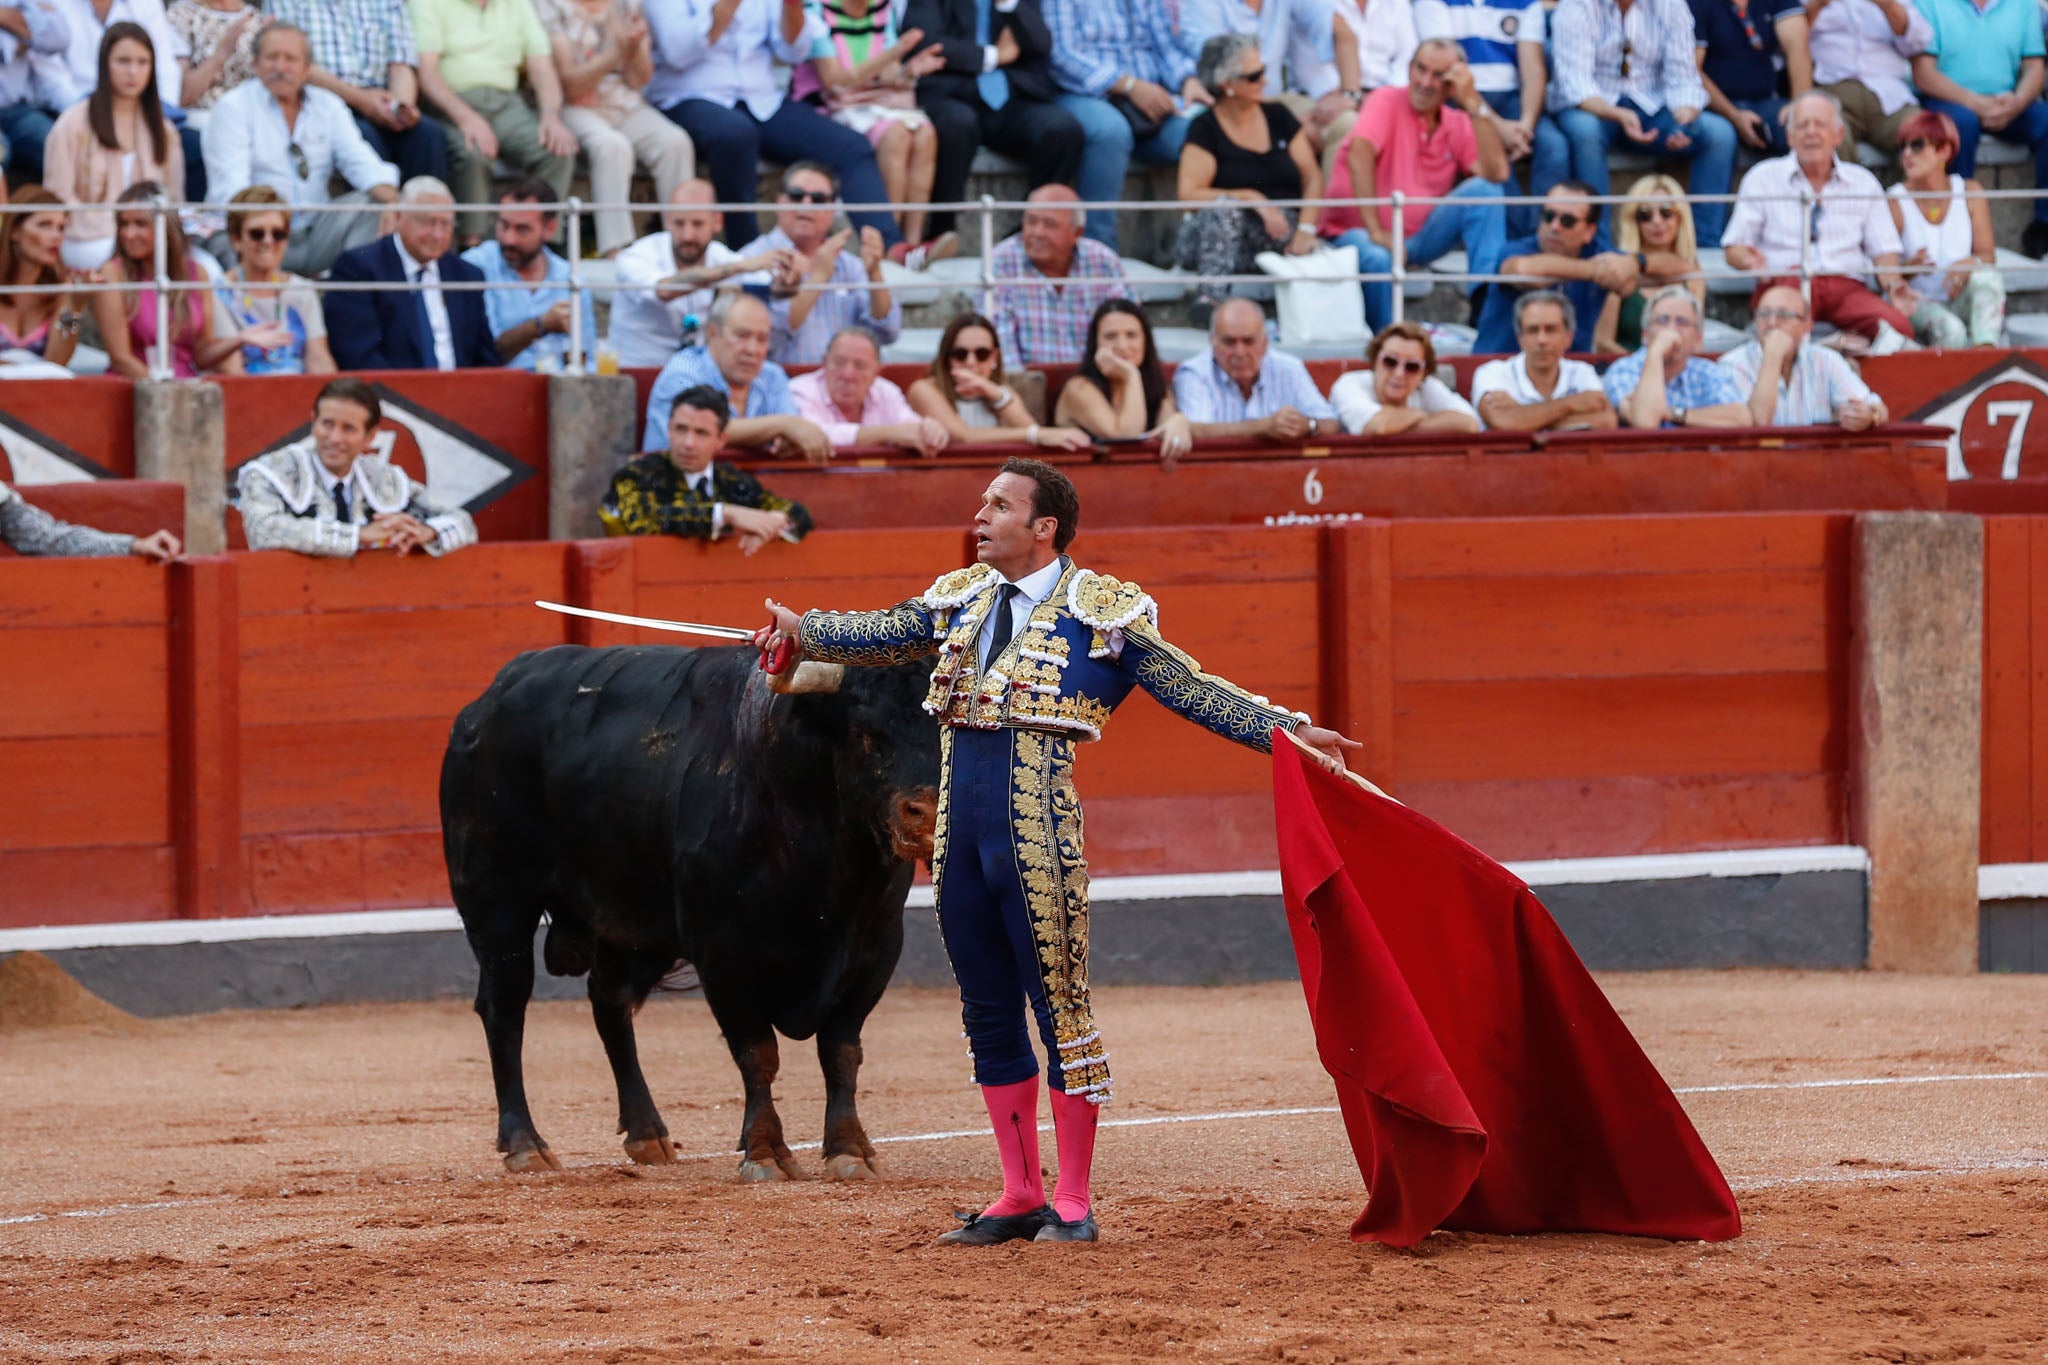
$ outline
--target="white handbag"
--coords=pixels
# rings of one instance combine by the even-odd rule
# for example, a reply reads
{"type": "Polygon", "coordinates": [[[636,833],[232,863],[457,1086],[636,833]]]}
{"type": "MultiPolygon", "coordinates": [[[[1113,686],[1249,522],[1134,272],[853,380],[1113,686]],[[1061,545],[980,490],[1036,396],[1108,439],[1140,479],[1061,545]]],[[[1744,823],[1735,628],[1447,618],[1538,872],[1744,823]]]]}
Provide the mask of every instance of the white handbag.
{"type": "Polygon", "coordinates": [[[1281,345],[1292,347],[1313,344],[1363,342],[1369,339],[1361,285],[1350,277],[1359,270],[1356,247],[1348,246],[1324,247],[1300,256],[1271,252],[1260,253],[1254,261],[1262,272],[1275,277],[1281,345]]]}

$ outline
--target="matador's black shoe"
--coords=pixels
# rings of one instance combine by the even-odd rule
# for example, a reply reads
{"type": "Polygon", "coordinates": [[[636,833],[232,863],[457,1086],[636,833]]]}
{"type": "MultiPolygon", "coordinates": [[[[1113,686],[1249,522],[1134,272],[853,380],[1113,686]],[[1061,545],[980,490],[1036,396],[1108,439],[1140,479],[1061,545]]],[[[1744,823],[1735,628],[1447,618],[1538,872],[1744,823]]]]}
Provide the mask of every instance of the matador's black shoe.
{"type": "Polygon", "coordinates": [[[1092,1209],[1079,1220],[1068,1222],[1049,1210],[1045,1223],[1036,1234],[1034,1240],[1042,1242],[1096,1242],[1099,1237],[1098,1226],[1092,1209]]]}
{"type": "Polygon", "coordinates": [[[977,1213],[955,1214],[963,1226],[941,1235],[937,1240],[941,1244],[970,1245],[993,1245],[1013,1240],[1034,1238],[1047,1223],[1059,1221],[1047,1204],[1035,1210],[1017,1214],[992,1216],[977,1213]]]}

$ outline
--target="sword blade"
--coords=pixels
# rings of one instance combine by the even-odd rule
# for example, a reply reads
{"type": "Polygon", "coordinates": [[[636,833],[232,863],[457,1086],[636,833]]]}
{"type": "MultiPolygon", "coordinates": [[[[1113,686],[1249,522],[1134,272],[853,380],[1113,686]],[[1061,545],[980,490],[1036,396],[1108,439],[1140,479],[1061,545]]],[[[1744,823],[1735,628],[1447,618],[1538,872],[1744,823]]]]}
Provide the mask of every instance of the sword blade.
{"type": "Polygon", "coordinates": [[[536,599],[534,606],[553,612],[641,628],[739,641],[752,641],[754,631],[732,627],[632,616],[536,599]]]}

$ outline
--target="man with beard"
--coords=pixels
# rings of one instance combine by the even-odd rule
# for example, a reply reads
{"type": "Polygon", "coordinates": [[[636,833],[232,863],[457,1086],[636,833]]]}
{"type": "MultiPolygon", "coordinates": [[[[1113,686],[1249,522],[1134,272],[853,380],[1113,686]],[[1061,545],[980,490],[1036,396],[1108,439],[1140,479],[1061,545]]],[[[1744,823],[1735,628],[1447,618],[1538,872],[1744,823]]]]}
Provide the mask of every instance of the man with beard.
{"type": "MultiPolygon", "coordinates": [[[[480,270],[488,284],[519,286],[485,291],[485,313],[505,365],[531,371],[550,361],[549,369],[560,369],[569,350],[572,303],[568,288],[571,270],[567,261],[545,245],[557,231],[558,215],[535,208],[517,209],[511,205],[553,203],[553,191],[545,181],[526,176],[499,193],[493,240],[463,252],[463,259],[480,270]]],[[[589,294],[584,293],[577,307],[585,361],[595,356],[596,338],[589,294]]]]}
{"type": "Polygon", "coordinates": [[[682,347],[696,342],[718,286],[767,289],[772,273],[792,267],[789,254],[769,247],[744,255],[717,239],[724,230],[724,215],[708,206],[716,203],[716,191],[708,179],[689,180],[676,188],[662,217],[662,229],[637,240],[616,257],[616,278],[620,287],[613,299],[610,334],[622,367],[660,367],[682,347]]]}

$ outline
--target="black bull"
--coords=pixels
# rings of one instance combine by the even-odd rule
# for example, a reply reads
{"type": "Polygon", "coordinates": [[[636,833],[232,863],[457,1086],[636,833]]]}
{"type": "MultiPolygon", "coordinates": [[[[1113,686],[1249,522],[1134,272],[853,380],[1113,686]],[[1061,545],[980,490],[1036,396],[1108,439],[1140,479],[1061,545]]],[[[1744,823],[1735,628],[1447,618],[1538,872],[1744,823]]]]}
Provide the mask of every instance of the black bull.
{"type": "Polygon", "coordinates": [[[829,1176],[871,1176],[873,1152],[855,1110],[862,1026],[891,977],[902,947],[902,911],[917,858],[930,856],[938,765],[938,730],[919,705],[930,674],[919,665],[847,670],[837,691],[797,695],[771,692],[749,648],[556,648],[520,655],[455,720],[439,788],[445,851],[455,902],[481,971],[475,1003],[486,1033],[499,1109],[498,1147],[511,1170],[559,1167],[530,1116],[522,1072],[523,1025],[534,981],[533,941],[544,913],[551,921],[543,956],[552,975],[587,975],[593,1019],[616,1079],[625,1149],[636,1162],[667,1163],[675,1151],[639,1068],[632,1017],[654,987],[684,962],[692,964],[741,1074],[746,1102],[738,1144],[744,1179],[798,1175],[770,1094],[779,1065],[776,1034],[816,1039],[827,1092],[823,1155],[829,1176]]]}

